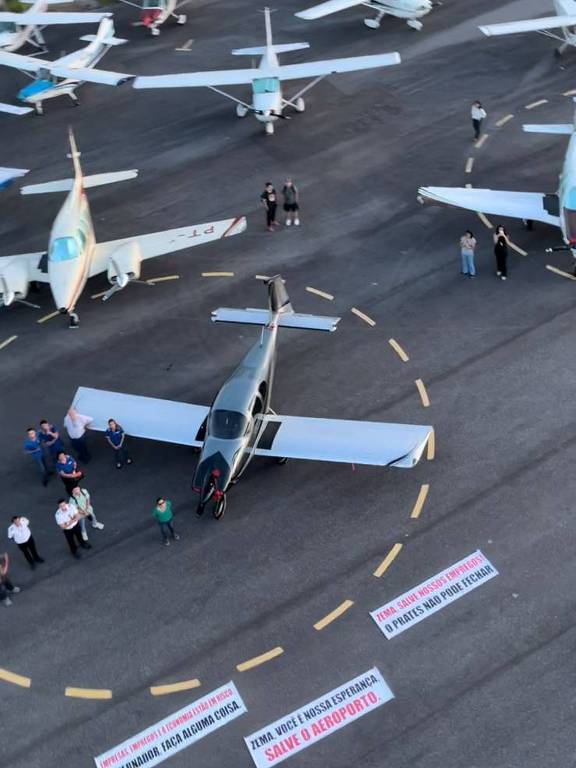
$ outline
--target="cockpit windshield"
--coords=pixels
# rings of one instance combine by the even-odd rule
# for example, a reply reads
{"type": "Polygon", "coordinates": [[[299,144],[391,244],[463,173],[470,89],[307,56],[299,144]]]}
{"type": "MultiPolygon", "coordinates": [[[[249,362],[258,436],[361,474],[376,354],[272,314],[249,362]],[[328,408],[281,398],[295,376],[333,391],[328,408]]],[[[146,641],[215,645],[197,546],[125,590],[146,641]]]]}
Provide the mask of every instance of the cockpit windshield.
{"type": "Polygon", "coordinates": [[[11,33],[16,32],[16,24],[11,22],[0,22],[0,34],[5,33],[11,33]]]}
{"type": "Polygon", "coordinates": [[[258,78],[253,81],[253,90],[254,94],[276,93],[280,90],[279,82],[279,78],[258,78]]]}
{"type": "Polygon", "coordinates": [[[53,241],[49,254],[49,260],[53,262],[60,262],[74,259],[78,257],[79,253],[78,245],[75,239],[71,237],[63,237],[53,241]]]}
{"type": "Polygon", "coordinates": [[[238,412],[219,409],[211,412],[209,424],[209,434],[215,438],[224,439],[234,439],[244,436],[248,422],[247,418],[242,413],[238,412]]]}
{"type": "Polygon", "coordinates": [[[164,0],[143,0],[142,8],[145,10],[160,9],[164,8],[164,0]]]}

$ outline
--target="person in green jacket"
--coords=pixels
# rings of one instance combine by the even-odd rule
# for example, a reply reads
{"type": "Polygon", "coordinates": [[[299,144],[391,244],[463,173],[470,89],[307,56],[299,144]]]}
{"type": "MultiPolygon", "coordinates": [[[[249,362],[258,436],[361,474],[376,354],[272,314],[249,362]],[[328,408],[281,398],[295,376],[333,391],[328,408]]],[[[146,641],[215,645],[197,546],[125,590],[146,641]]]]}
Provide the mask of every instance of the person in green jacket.
{"type": "Polygon", "coordinates": [[[167,500],[160,496],[156,501],[156,505],[153,512],[153,515],[160,528],[163,543],[166,547],[170,545],[169,536],[174,540],[178,540],[180,538],[178,534],[176,534],[173,525],[173,515],[171,501],[167,500]]]}

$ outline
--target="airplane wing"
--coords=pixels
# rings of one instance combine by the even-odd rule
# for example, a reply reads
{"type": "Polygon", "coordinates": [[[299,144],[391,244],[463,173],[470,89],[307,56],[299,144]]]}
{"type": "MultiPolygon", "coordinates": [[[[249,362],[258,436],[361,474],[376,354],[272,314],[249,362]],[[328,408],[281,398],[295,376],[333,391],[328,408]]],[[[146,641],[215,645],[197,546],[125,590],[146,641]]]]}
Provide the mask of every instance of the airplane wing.
{"type": "Polygon", "coordinates": [[[570,27],[576,25],[576,16],[560,15],[545,17],[537,19],[480,26],[480,30],[487,36],[496,36],[535,31],[535,32],[553,29],[570,27]]]}
{"type": "Polygon", "coordinates": [[[395,65],[402,61],[398,52],[384,54],[342,58],[279,66],[275,72],[271,70],[269,75],[263,76],[276,76],[283,80],[310,78],[338,73],[349,72],[395,65]]]}
{"type": "Polygon", "coordinates": [[[53,62],[29,56],[4,51],[0,51],[0,64],[23,71],[37,73],[41,70],[46,70],[58,77],[77,80],[83,82],[91,82],[110,85],[117,85],[134,77],[127,74],[92,68],[76,68],[59,64],[58,61],[53,62]]]}
{"type": "Polygon", "coordinates": [[[298,17],[307,20],[314,20],[346,9],[365,4],[362,0],[327,0],[327,1],[311,7],[295,14],[298,17]]]}
{"type": "Polygon", "coordinates": [[[117,249],[125,244],[134,242],[138,244],[142,260],[148,259],[206,243],[214,240],[233,236],[242,233],[246,228],[246,217],[238,217],[233,219],[223,220],[200,225],[169,230],[151,234],[132,237],[96,244],[90,272],[90,278],[107,270],[110,258],[117,249]]]}
{"type": "Polygon", "coordinates": [[[73,407],[93,418],[90,428],[99,431],[105,431],[108,427],[108,419],[115,418],[129,436],[150,439],[174,444],[201,447],[203,442],[196,437],[209,412],[209,407],[161,399],[126,394],[83,387],[78,387],[73,400],[73,407]]]}
{"type": "Polygon", "coordinates": [[[249,84],[256,78],[271,76],[267,74],[261,74],[262,70],[252,68],[248,69],[223,70],[155,76],[142,76],[135,79],[133,87],[137,89],[215,86],[249,84]]]}
{"type": "Polygon", "coordinates": [[[422,187],[418,190],[418,194],[425,202],[439,205],[452,206],[483,213],[498,215],[521,219],[541,221],[559,227],[559,217],[548,212],[546,206],[549,199],[553,197],[557,206],[557,197],[538,193],[498,191],[487,189],[465,188],[422,187]]]}
{"type": "Polygon", "coordinates": [[[84,13],[62,12],[38,12],[28,11],[22,13],[4,12],[0,12],[0,23],[3,22],[13,23],[19,26],[36,25],[42,26],[89,23],[95,23],[100,22],[103,18],[107,18],[113,15],[109,13],[98,13],[88,12],[84,13]]]}
{"type": "Polygon", "coordinates": [[[411,468],[420,460],[432,431],[432,427],[400,424],[270,415],[262,417],[266,424],[255,452],[259,456],[264,456],[371,465],[411,468]]]}
{"type": "Polygon", "coordinates": [[[9,168],[0,167],[0,187],[7,184],[15,178],[21,177],[27,174],[29,171],[25,169],[9,168]]]}
{"type": "Polygon", "coordinates": [[[3,103],[0,103],[0,112],[16,115],[22,115],[27,114],[34,111],[33,108],[16,106],[3,103]]]}
{"type": "Polygon", "coordinates": [[[23,277],[25,280],[30,281],[49,283],[49,279],[47,269],[43,269],[42,260],[48,254],[45,251],[41,252],[34,252],[0,257],[0,286],[3,278],[10,288],[12,278],[23,277]]]}

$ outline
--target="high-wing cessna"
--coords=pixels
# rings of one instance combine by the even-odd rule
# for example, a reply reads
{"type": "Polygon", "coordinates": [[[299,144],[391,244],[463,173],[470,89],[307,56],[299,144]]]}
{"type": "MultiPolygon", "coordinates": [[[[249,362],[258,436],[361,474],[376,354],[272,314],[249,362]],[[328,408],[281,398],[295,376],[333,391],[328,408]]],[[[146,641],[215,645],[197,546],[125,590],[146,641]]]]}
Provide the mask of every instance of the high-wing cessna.
{"type": "Polygon", "coordinates": [[[96,242],[88,201],[85,193],[86,189],[135,178],[138,172],[133,170],[84,176],[80,164],[80,156],[72,132],[70,132],[71,159],[74,165],[74,178],[22,187],[21,194],[34,194],[58,192],[68,192],[66,199],[55,220],[50,235],[48,251],[0,257],[0,294],[2,303],[6,306],[26,298],[30,281],[49,283],[56,308],[62,313],[69,316],[70,327],[77,328],[79,321],[75,306],[89,278],[105,272],[112,287],[102,296],[103,302],[133,281],[140,281],[141,261],[244,232],[247,222],[241,217],[101,243],[96,242]]]}
{"type": "Polygon", "coordinates": [[[419,201],[440,205],[453,206],[473,211],[521,219],[525,221],[540,221],[560,228],[566,246],[555,250],[570,250],[576,259],[576,114],[573,124],[523,125],[523,131],[532,133],[559,134],[571,135],[566,153],[557,192],[552,194],[523,192],[494,191],[490,189],[427,187],[421,187],[418,192],[419,201]]]}
{"type": "Polygon", "coordinates": [[[480,26],[480,30],[487,36],[497,36],[528,32],[537,32],[558,41],[563,44],[557,50],[561,54],[570,46],[576,46],[576,0],[554,0],[553,5],[557,15],[542,17],[535,19],[480,26]],[[561,31],[560,35],[556,30],[561,31]]]}
{"type": "Polygon", "coordinates": [[[95,23],[112,15],[108,13],[71,12],[47,12],[48,5],[59,5],[75,1],[73,0],[24,0],[26,4],[31,4],[31,8],[21,13],[0,11],[0,50],[14,52],[27,43],[45,51],[45,41],[42,34],[42,30],[45,26],[90,23],[95,23]]]}
{"type": "Polygon", "coordinates": [[[13,179],[25,176],[29,172],[27,169],[23,169],[0,167],[0,189],[8,187],[11,183],[13,179]]]}
{"type": "Polygon", "coordinates": [[[217,520],[224,514],[228,489],[237,482],[254,456],[273,457],[283,464],[290,458],[335,462],[411,468],[419,461],[431,435],[432,427],[411,425],[276,415],[270,406],[275,365],[278,327],[328,331],[335,331],[339,318],[294,313],[281,276],[267,280],[269,309],[238,309],[220,308],[212,313],[213,321],[258,325],[263,327],[260,337],[218,392],[210,407],[104,391],[79,387],[74,398],[74,407],[94,417],[91,429],[106,430],[109,417],[117,418],[129,435],[201,448],[192,488],[199,496],[197,514],[201,515],[208,504],[217,520]]]}
{"type": "Polygon", "coordinates": [[[182,25],[186,23],[187,19],[186,14],[181,14],[175,13],[178,9],[189,2],[189,0],[183,0],[183,2],[178,2],[178,0],[142,0],[142,6],[127,0],[120,0],[125,4],[138,8],[141,12],[140,21],[135,23],[135,26],[143,26],[147,28],[152,36],[156,36],[160,35],[160,27],[169,19],[174,18],[177,24],[182,25]]]}
{"type": "Polygon", "coordinates": [[[307,20],[313,20],[347,9],[361,5],[370,8],[377,12],[376,18],[364,18],[364,24],[371,29],[378,29],[384,16],[391,16],[405,20],[408,26],[418,31],[423,28],[423,23],[419,20],[433,9],[433,0],[327,0],[295,14],[297,17],[307,20]]]}
{"type": "Polygon", "coordinates": [[[134,82],[134,88],[153,88],[206,87],[235,102],[237,117],[244,117],[251,111],[259,121],[264,123],[266,132],[271,135],[274,131],[274,122],[280,118],[287,119],[282,110],[287,106],[292,106],[298,113],[305,110],[303,95],[314,86],[330,74],[389,66],[400,63],[400,55],[396,53],[345,58],[288,65],[280,65],[277,54],[309,48],[309,43],[300,43],[273,45],[270,12],[265,8],[266,46],[233,50],[233,55],[262,57],[258,68],[177,74],[152,77],[138,77],[134,82]],[[221,90],[216,86],[252,84],[252,104],[242,101],[221,90]],[[280,81],[305,78],[315,78],[289,98],[283,98],[280,81]]]}
{"type": "Polygon", "coordinates": [[[67,94],[77,106],[80,102],[74,91],[85,81],[110,85],[117,85],[127,80],[131,79],[131,75],[94,68],[111,47],[128,42],[114,36],[114,26],[111,18],[104,18],[100,23],[97,34],[83,36],[81,40],[88,41],[89,45],[72,53],[52,61],[0,51],[0,64],[20,70],[32,77],[33,83],[19,91],[18,97],[21,101],[32,105],[38,114],[43,114],[43,101],[67,94]]]}

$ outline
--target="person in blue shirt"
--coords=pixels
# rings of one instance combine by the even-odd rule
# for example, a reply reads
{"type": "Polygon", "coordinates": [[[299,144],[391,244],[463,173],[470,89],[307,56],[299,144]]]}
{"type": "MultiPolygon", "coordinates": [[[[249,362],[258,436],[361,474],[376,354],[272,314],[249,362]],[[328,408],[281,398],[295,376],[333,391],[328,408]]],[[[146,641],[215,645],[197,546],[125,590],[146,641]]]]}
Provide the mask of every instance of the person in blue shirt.
{"type": "Polygon", "coordinates": [[[114,460],[118,469],[122,468],[124,462],[131,465],[134,462],[129,454],[126,445],[126,436],[122,427],[113,419],[108,419],[108,428],[105,432],[105,436],[109,444],[112,448],[114,452],[114,460]]]}
{"type": "Polygon", "coordinates": [[[34,462],[42,476],[42,483],[44,487],[48,484],[50,472],[47,467],[42,448],[41,442],[35,429],[30,426],[27,430],[27,437],[24,443],[24,450],[31,458],[34,462]]]}
{"type": "Polygon", "coordinates": [[[77,463],[74,458],[62,451],[58,454],[55,466],[57,472],[61,478],[67,493],[71,496],[73,488],[74,488],[78,485],[80,480],[84,477],[83,473],[78,469],[77,463]]]}
{"type": "Polygon", "coordinates": [[[53,464],[55,464],[58,454],[64,450],[64,445],[60,437],[58,430],[50,423],[46,419],[42,419],[39,424],[40,428],[38,433],[38,437],[43,447],[46,448],[51,458],[53,464]]]}

